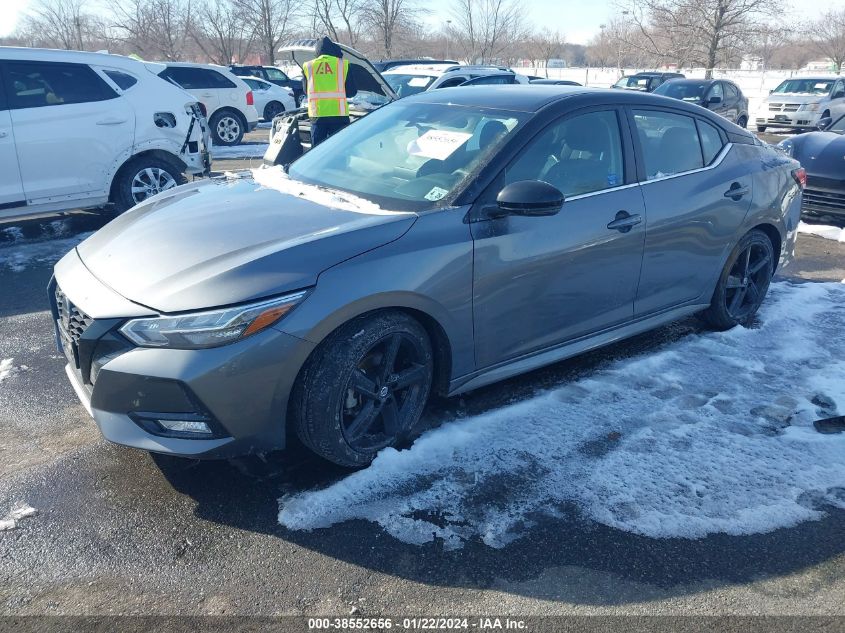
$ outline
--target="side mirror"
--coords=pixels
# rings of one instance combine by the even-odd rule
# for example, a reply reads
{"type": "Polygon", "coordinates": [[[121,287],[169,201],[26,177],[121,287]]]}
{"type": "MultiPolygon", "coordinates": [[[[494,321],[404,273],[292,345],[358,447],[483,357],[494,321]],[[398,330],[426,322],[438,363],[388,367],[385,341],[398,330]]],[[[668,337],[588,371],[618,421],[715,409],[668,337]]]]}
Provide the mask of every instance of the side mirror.
{"type": "Polygon", "coordinates": [[[711,96],[708,100],[708,104],[710,105],[714,105],[722,103],[722,97],[720,96],[711,96]]]}
{"type": "Polygon", "coordinates": [[[548,216],[557,214],[560,210],[564,201],[564,196],[558,189],[546,182],[535,180],[527,180],[512,183],[504,187],[497,196],[497,205],[500,210],[509,214],[525,216],[548,216]]]}
{"type": "Polygon", "coordinates": [[[825,130],[831,125],[832,121],[832,117],[824,117],[818,121],[817,125],[817,129],[821,131],[825,130]]]}

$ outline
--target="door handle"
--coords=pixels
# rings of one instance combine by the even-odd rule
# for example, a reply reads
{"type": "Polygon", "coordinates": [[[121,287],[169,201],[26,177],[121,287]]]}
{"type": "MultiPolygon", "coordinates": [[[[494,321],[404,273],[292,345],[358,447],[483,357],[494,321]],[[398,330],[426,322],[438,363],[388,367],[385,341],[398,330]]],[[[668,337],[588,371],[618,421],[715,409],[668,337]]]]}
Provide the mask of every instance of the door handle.
{"type": "Polygon", "coordinates": [[[108,118],[107,119],[103,119],[96,122],[97,125],[118,125],[126,122],[126,119],[108,118]]]}
{"type": "Polygon", "coordinates": [[[614,220],[607,224],[607,228],[611,230],[617,230],[623,233],[629,232],[634,227],[642,222],[642,217],[638,214],[631,215],[625,211],[618,211],[614,220]]]}
{"type": "Polygon", "coordinates": [[[4,131],[0,131],[0,138],[4,138],[8,136],[8,132],[4,131]]]}
{"type": "Polygon", "coordinates": [[[724,193],[724,197],[729,198],[735,201],[738,201],[744,196],[751,192],[748,187],[742,186],[739,182],[735,182],[731,184],[729,189],[724,193]]]}

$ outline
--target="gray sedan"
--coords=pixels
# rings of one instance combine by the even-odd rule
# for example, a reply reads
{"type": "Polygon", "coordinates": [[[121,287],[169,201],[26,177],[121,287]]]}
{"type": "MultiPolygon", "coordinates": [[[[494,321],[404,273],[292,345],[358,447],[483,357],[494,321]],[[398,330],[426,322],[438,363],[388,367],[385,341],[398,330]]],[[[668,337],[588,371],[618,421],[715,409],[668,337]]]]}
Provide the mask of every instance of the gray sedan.
{"type": "Polygon", "coordinates": [[[66,357],[66,374],[108,440],[146,450],[194,457],[218,457],[283,448],[292,433],[325,459],[358,468],[412,433],[431,393],[451,396],[629,337],[697,312],[717,330],[750,323],[764,298],[772,275],[792,258],[805,175],[797,162],[720,117],[701,108],[642,93],[549,86],[500,86],[432,91],[385,106],[346,128],[284,169],[270,166],[220,179],[190,183],[149,199],[100,230],[57,263],[50,294],[58,344],[66,357]]]}

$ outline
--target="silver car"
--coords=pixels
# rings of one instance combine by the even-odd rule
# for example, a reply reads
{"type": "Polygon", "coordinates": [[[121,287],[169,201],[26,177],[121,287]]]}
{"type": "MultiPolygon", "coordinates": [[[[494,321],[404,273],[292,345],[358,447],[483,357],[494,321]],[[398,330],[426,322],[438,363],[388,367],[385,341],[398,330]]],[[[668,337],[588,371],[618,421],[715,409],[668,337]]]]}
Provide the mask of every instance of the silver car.
{"type": "Polygon", "coordinates": [[[756,130],[763,133],[770,127],[808,130],[816,128],[820,119],[828,118],[845,108],[845,80],[841,77],[799,77],[785,80],[773,90],[761,105],[755,116],[756,130]]]}
{"type": "Polygon", "coordinates": [[[638,92],[559,86],[494,86],[427,92],[392,103],[362,118],[292,163],[184,185],[143,202],[83,242],[58,263],[49,288],[56,333],[69,379],[108,440],[142,449],[185,456],[218,457],[283,448],[292,434],[325,459],[350,467],[365,466],[382,449],[413,435],[430,393],[452,396],[606,345],[697,312],[718,330],[750,323],[763,300],[774,272],[792,259],[802,196],[803,171],[797,162],[721,117],[698,106],[638,92]]]}

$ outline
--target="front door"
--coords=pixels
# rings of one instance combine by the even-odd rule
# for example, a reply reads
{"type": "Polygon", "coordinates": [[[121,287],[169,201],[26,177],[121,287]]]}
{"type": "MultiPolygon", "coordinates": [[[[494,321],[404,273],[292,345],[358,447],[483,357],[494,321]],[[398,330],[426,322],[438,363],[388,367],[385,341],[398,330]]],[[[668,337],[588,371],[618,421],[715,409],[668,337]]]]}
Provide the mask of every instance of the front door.
{"type": "Polygon", "coordinates": [[[5,63],[5,78],[16,142],[18,160],[25,193],[29,203],[103,195],[107,193],[110,185],[106,178],[117,161],[128,156],[134,141],[134,110],[119,96],[86,64],[14,61],[5,63]]]}
{"type": "MultiPolygon", "coordinates": [[[[0,170],[3,174],[0,178],[0,209],[25,205],[25,200],[15,146],[15,140],[11,117],[2,83],[0,80],[0,170]]],[[[0,75],[2,75],[2,68],[0,68],[0,75]]]]}
{"type": "Polygon", "coordinates": [[[567,197],[559,214],[541,217],[509,216],[478,221],[471,225],[474,242],[474,315],[476,362],[479,369],[632,320],[634,302],[640,271],[646,223],[642,195],[632,176],[630,143],[626,124],[616,109],[598,109],[567,116],[546,127],[524,149],[477,202],[474,210],[490,205],[503,185],[524,180],[543,180],[557,187],[567,197]]]}

